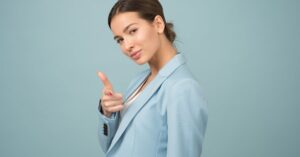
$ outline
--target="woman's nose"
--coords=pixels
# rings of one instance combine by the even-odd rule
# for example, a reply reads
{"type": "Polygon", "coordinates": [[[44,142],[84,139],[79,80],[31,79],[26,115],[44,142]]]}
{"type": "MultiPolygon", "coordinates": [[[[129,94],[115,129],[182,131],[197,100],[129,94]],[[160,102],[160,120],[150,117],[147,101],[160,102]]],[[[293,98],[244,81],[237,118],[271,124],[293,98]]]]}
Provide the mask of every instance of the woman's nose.
{"type": "Polygon", "coordinates": [[[132,41],[132,40],[129,39],[130,40],[126,39],[128,40],[125,40],[124,45],[124,49],[125,47],[126,51],[130,51],[129,52],[133,49],[134,45],[132,41]]]}

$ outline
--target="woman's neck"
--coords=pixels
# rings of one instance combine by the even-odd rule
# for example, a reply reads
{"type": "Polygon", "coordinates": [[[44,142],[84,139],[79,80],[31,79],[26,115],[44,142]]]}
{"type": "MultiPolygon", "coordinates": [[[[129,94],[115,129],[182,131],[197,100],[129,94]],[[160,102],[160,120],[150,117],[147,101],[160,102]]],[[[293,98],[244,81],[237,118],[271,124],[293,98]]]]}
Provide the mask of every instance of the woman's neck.
{"type": "Polygon", "coordinates": [[[160,69],[170,60],[176,55],[176,50],[171,43],[163,43],[164,47],[163,47],[157,52],[154,55],[148,63],[149,66],[151,70],[151,74],[153,77],[156,76],[160,69]]]}
{"type": "Polygon", "coordinates": [[[148,63],[150,67],[151,72],[149,76],[146,79],[146,80],[140,90],[141,91],[153,80],[161,68],[176,55],[176,49],[172,46],[169,47],[164,49],[163,49],[155,54],[154,55],[148,63]]]}

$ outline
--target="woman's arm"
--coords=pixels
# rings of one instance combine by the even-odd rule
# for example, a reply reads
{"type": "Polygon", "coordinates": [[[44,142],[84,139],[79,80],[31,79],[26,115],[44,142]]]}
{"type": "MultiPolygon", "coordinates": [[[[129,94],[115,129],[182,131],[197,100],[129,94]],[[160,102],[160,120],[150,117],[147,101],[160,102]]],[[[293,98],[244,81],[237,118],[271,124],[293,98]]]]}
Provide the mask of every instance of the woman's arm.
{"type": "Polygon", "coordinates": [[[118,112],[112,113],[111,117],[106,117],[103,113],[101,105],[101,100],[100,100],[98,108],[99,112],[99,124],[98,133],[99,141],[103,151],[104,152],[106,153],[118,128],[119,120],[119,116],[118,112]]]}
{"type": "Polygon", "coordinates": [[[202,146],[205,132],[207,124],[207,109],[206,102],[204,99],[203,94],[199,85],[195,80],[191,79],[186,79],[178,82],[173,86],[170,92],[167,97],[167,116],[168,134],[167,157],[181,157],[185,156],[192,157],[199,157],[202,151],[202,146]]]}

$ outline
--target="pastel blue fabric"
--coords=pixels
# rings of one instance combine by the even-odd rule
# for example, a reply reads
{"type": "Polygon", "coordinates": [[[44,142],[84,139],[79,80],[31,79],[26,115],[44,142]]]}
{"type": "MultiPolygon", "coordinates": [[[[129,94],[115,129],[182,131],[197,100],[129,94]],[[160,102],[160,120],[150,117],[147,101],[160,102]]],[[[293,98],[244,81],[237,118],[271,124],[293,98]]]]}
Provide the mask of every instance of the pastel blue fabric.
{"type": "MultiPolygon", "coordinates": [[[[198,157],[201,155],[204,138],[208,120],[207,105],[202,89],[197,81],[188,68],[184,56],[178,53],[161,69],[157,75],[140,94],[134,102],[130,106],[122,119],[120,117],[120,113],[114,113],[109,119],[99,112],[99,130],[98,132],[100,144],[107,157],[194,157],[198,157]],[[107,125],[107,134],[104,134],[103,125],[107,125]]],[[[125,94],[125,99],[130,95],[147,76],[150,72],[150,68],[139,73],[131,82],[125,94]]]]}

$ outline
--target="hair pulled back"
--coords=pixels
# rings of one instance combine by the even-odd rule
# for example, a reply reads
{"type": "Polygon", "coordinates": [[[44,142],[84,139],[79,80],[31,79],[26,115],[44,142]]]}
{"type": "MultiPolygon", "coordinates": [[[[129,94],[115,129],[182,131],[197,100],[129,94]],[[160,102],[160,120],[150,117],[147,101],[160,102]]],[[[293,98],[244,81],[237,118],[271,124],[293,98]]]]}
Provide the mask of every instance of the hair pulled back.
{"type": "Polygon", "coordinates": [[[176,37],[176,34],[173,29],[173,24],[169,22],[166,22],[164,15],[162,6],[158,0],[118,0],[114,5],[110,11],[108,18],[108,24],[111,29],[111,21],[113,17],[119,13],[130,12],[137,12],[138,14],[141,18],[150,22],[153,22],[154,18],[159,14],[162,18],[165,24],[164,34],[171,43],[173,43],[176,37]]]}

